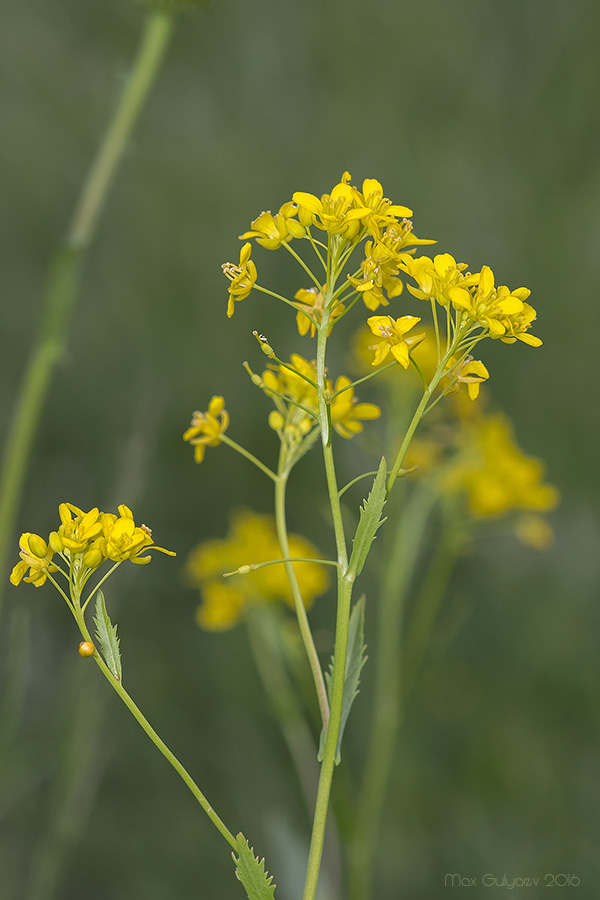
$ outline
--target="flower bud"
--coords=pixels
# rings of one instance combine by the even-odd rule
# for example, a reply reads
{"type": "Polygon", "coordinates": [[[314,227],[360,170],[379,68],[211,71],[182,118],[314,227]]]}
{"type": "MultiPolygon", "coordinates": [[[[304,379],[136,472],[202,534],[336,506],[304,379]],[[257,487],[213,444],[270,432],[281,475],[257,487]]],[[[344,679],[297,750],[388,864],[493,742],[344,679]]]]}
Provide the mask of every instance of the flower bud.
{"type": "Polygon", "coordinates": [[[32,554],[40,559],[45,558],[48,552],[48,546],[42,538],[35,534],[30,534],[28,542],[29,544],[29,548],[32,554]]]}
{"type": "Polygon", "coordinates": [[[277,411],[274,410],[270,412],[268,419],[268,423],[271,428],[276,431],[280,431],[283,429],[285,422],[283,415],[277,411]]]}
{"type": "Polygon", "coordinates": [[[58,553],[62,552],[63,546],[60,536],[57,531],[52,531],[49,536],[49,545],[53,552],[58,553]]]}

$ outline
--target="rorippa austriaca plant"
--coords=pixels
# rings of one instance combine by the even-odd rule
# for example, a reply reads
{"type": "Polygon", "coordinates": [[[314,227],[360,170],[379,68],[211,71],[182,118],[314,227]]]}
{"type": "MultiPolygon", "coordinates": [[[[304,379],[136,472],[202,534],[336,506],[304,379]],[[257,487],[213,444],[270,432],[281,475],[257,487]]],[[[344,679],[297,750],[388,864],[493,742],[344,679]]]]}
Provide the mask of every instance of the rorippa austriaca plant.
{"type": "MultiPolygon", "coordinates": [[[[400,622],[403,591],[412,572],[430,509],[444,497],[444,510],[462,508],[472,521],[516,510],[525,515],[520,530],[532,543],[545,541],[539,517],[556,503],[556,491],[542,482],[543,467],[517,449],[505,418],[466,413],[480,402],[480,385],[490,377],[485,364],[473,355],[478,344],[487,339],[538,348],[542,342],[529,331],[537,313],[528,303],[529,290],[498,285],[488,265],[473,273],[449,254],[417,255],[418,248],[435,242],[414,235],[410,209],[386,198],[378,180],[367,179],[357,188],[346,171],[328,195],[295,192],[277,213],[262,212],[243,235],[239,262],[222,266],[229,283],[228,317],[254,290],[263,292],[291,309],[299,334],[315,342],[311,360],[295,352],[287,362],[278,357],[267,336],[255,331],[255,337],[268,362],[261,374],[244,362],[247,373],[272,407],[267,420],[279,443],[278,463],[271,467],[232,438],[224,397],[213,395],[205,412],[195,412],[185,435],[199,464],[208,448],[225,444],[259,469],[273,483],[274,519],[242,511],[235,513],[229,538],[199,548],[188,563],[189,573],[203,589],[198,623],[215,631],[232,626],[251,608],[287,597],[295,613],[321,716],[320,768],[315,798],[306,784],[307,801],[312,807],[312,828],[302,900],[314,900],[317,892],[335,767],[340,760],[343,735],[365,661],[364,600],[352,597],[377,533],[392,509],[390,498],[399,481],[415,480],[414,498],[404,505],[397,529],[399,544],[391,557],[380,589],[389,613],[374,651],[378,668],[374,732],[379,734],[356,805],[359,820],[346,858],[350,859],[344,895],[362,900],[368,896],[378,818],[397,720],[377,720],[378,710],[399,704],[395,628],[400,622]],[[296,464],[319,445],[322,452],[335,556],[324,559],[311,542],[287,531],[286,488],[296,464]],[[346,474],[340,487],[336,461],[337,439],[352,440],[383,414],[394,455],[382,457],[374,471],[346,474]],[[329,372],[328,354],[341,322],[350,314],[358,318],[364,303],[368,312],[357,341],[370,355],[369,371],[354,378],[329,372]],[[298,263],[302,280],[293,299],[260,283],[252,254],[252,241],[269,250],[284,250],[298,263]],[[306,608],[326,587],[334,574],[337,590],[333,659],[325,673],[315,644],[306,608]],[[349,530],[341,497],[368,477],[373,483],[349,530]],[[391,396],[410,368],[417,374],[410,389],[399,389],[413,408],[401,432],[391,396]],[[423,420],[438,421],[442,408],[454,429],[442,428],[442,442],[433,437],[410,444],[423,420]],[[389,410],[362,398],[377,377],[388,386],[389,410]],[[404,294],[405,280],[412,304],[395,317],[384,309],[404,294]],[[493,480],[502,464],[506,476],[493,480]]],[[[92,658],[139,723],[183,779],[230,848],[249,900],[273,898],[275,885],[243,835],[229,830],[184,768],[150,726],[123,687],[118,640],[100,587],[121,562],[148,563],[154,545],[149,528],[136,526],[130,509],[120,505],[117,515],[60,504],[60,526],[45,540],[31,532],[21,535],[21,559],[12,572],[11,582],[52,583],[67,602],[82,635],[80,654],[92,658]],[[113,564],[83,599],[84,588],[105,562],[113,564]],[[94,596],[96,633],[93,639],[84,616],[94,596]]],[[[417,663],[436,613],[430,600],[417,624],[412,659],[417,663]]],[[[429,583],[429,595],[440,598],[429,583]]]]}

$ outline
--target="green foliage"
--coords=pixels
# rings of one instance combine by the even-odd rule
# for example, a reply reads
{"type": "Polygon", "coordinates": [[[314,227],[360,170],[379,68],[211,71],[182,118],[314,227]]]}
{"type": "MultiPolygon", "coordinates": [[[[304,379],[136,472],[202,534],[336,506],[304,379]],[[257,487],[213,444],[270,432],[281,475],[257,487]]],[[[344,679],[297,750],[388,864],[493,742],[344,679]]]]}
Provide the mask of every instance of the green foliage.
{"type": "Polygon", "coordinates": [[[113,626],[107,612],[103,592],[98,590],[96,598],[94,621],[96,625],[96,636],[104,661],[116,679],[122,683],[122,670],[119,646],[119,640],[117,636],[117,625],[113,626]]]}
{"type": "MultiPolygon", "coordinates": [[[[341,745],[346,724],[353,701],[359,692],[360,676],[361,671],[367,659],[366,654],[366,645],[364,641],[364,630],[365,596],[363,595],[354,606],[350,614],[342,710],[336,753],[336,766],[341,760],[341,745]]],[[[323,757],[325,742],[325,735],[323,730],[321,733],[318,758],[320,762],[323,757]]],[[[330,702],[331,702],[331,686],[332,664],[329,671],[325,675],[330,702]]]]}
{"type": "Polygon", "coordinates": [[[245,888],[248,900],[273,900],[274,896],[275,885],[271,884],[274,876],[269,876],[265,869],[265,862],[264,858],[260,861],[254,854],[243,834],[239,833],[236,837],[238,855],[232,854],[236,865],[236,875],[245,888]]]}
{"type": "Polygon", "coordinates": [[[386,486],[387,466],[385,457],[382,457],[377,474],[374,481],[373,487],[364,505],[360,510],[360,519],[353,542],[353,549],[349,564],[349,573],[358,576],[361,572],[378,529],[385,519],[381,519],[381,514],[386,501],[386,486]]]}

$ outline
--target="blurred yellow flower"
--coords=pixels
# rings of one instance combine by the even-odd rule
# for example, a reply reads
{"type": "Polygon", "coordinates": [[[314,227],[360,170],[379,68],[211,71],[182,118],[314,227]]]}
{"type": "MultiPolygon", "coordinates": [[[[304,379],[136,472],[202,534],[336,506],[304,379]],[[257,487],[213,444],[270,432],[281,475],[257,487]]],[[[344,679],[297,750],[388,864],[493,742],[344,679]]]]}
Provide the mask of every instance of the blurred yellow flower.
{"type": "Polygon", "coordinates": [[[184,433],[183,440],[188,441],[195,447],[194,456],[196,462],[201,463],[204,457],[206,446],[217,446],[221,441],[221,436],[226,430],[229,424],[229,416],[225,408],[225,402],[223,396],[213,396],[210,401],[208,411],[204,412],[194,411],[191,425],[184,433]]]}
{"type": "Polygon", "coordinates": [[[471,400],[475,400],[479,396],[480,384],[489,378],[489,372],[483,363],[478,360],[474,360],[472,356],[468,356],[459,364],[457,364],[454,357],[449,361],[448,367],[449,377],[456,378],[457,383],[454,389],[459,388],[461,384],[467,384],[468,395],[471,400]]]}
{"type": "MultiPolygon", "coordinates": [[[[225,630],[238,622],[249,605],[285,602],[293,609],[293,600],[284,566],[280,564],[260,568],[246,575],[233,576],[224,583],[222,575],[241,566],[282,559],[273,517],[239,509],[232,516],[228,535],[222,540],[210,540],[201,544],[192,551],[186,563],[186,573],[190,584],[200,588],[202,599],[197,615],[197,622],[206,630],[225,630]]],[[[325,567],[313,562],[293,563],[305,606],[310,608],[315,598],[328,589],[329,577],[325,567]]],[[[320,554],[313,544],[299,535],[291,534],[289,540],[291,557],[319,558],[320,554]]]]}
{"type": "MultiPolygon", "coordinates": [[[[310,336],[314,337],[316,330],[316,325],[307,317],[310,316],[319,324],[322,320],[324,305],[324,299],[322,291],[318,291],[316,287],[306,289],[301,289],[295,293],[296,305],[302,309],[298,311],[296,319],[299,333],[302,336],[306,335],[310,327],[310,336]]],[[[330,314],[330,321],[333,323],[345,310],[344,304],[338,303],[333,309],[330,314]]]]}
{"type": "Polygon", "coordinates": [[[476,417],[464,423],[457,438],[458,453],[455,461],[448,468],[444,476],[443,484],[448,490],[465,493],[470,513],[476,518],[490,518],[503,515],[512,510],[532,512],[547,512],[557,505],[559,497],[557,488],[543,481],[544,466],[541,460],[526,455],[515,442],[512,426],[506,417],[498,414],[476,417]]]}

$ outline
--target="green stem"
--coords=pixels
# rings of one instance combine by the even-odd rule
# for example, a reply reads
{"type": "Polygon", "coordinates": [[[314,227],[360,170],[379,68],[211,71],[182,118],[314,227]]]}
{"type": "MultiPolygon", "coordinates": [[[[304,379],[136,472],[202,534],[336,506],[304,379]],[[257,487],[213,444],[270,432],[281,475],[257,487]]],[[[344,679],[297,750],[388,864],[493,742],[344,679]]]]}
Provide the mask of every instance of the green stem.
{"type": "Polygon", "coordinates": [[[445,366],[447,362],[448,354],[446,354],[440,362],[430,383],[425,390],[407,430],[402,444],[388,478],[387,487],[387,493],[389,494],[399,474],[407,451],[417,428],[420,422],[427,410],[428,403],[444,373],[445,366]]]}
{"type": "Polygon", "coordinates": [[[275,508],[276,530],[279,543],[282,554],[285,558],[284,565],[290,586],[299,627],[313,677],[324,730],[328,727],[330,713],[326,687],[322,670],[313,638],[294,567],[289,561],[290,555],[286,519],[286,489],[289,470],[286,466],[282,447],[277,477],[275,481],[275,508]]]}
{"type": "Polygon", "coordinates": [[[65,351],[68,329],[81,279],[84,254],[91,242],[129,138],[159,69],[172,29],[172,15],[161,11],[152,11],[148,16],[136,58],[129,76],[125,83],[113,117],[82,189],[64,240],[56,250],[50,265],[43,304],[41,327],[24,375],[8,434],[0,483],[0,593],[4,586],[7,555],[37,426],[48,390],[53,370],[65,351]]]}
{"type": "Polygon", "coordinates": [[[341,720],[345,675],[351,598],[354,576],[348,575],[348,558],[331,442],[330,409],[325,397],[326,372],[325,367],[325,355],[329,323],[328,297],[325,298],[323,319],[319,329],[316,361],[319,404],[319,416],[327,485],[333,521],[338,558],[338,595],[333,666],[331,677],[331,702],[329,726],[325,732],[325,744],[317,794],[304,891],[302,900],[314,900],[316,893],[323,851],[327,818],[341,720]]]}
{"type": "Polygon", "coordinates": [[[435,494],[425,487],[419,486],[402,509],[391,550],[378,604],[378,614],[375,662],[375,684],[373,702],[373,723],[370,731],[365,769],[359,793],[349,863],[349,884],[351,900],[367,900],[371,895],[371,880],[381,815],[385,800],[398,729],[401,721],[400,643],[406,601],[421,547],[423,537],[435,499],[435,494]]]}
{"type": "Polygon", "coordinates": [[[250,461],[265,474],[273,480],[276,481],[277,477],[274,472],[251,453],[236,442],[231,439],[225,434],[220,434],[220,440],[250,461]]]}
{"type": "MultiPolygon", "coordinates": [[[[179,775],[216,828],[235,851],[237,846],[235,838],[214,810],[196,783],[184,767],[158,735],[127,692],[108,667],[96,649],[93,658],[107,680],[151,740],[179,775]]],[[[74,615],[85,640],[93,642],[84,620],[82,613],[79,611],[74,615]]]]}

